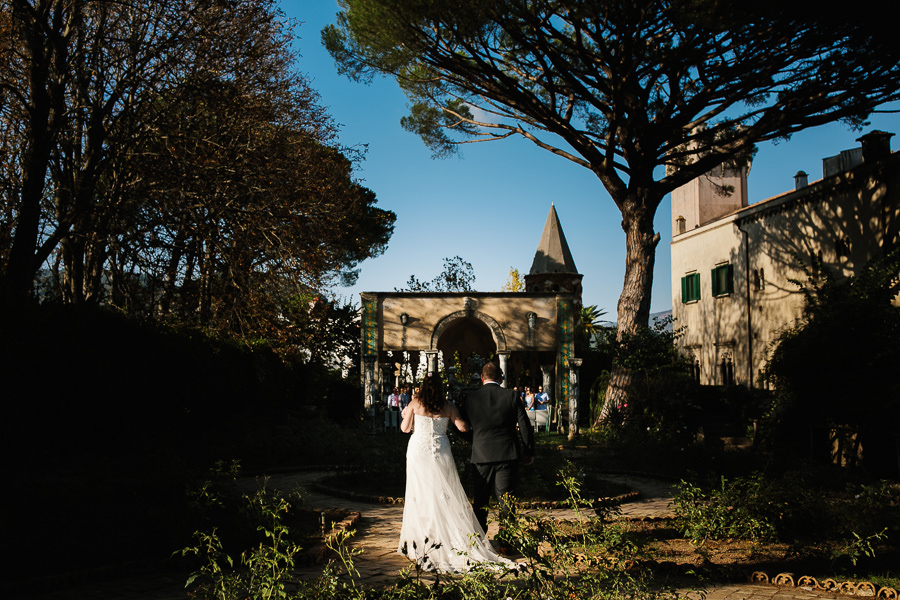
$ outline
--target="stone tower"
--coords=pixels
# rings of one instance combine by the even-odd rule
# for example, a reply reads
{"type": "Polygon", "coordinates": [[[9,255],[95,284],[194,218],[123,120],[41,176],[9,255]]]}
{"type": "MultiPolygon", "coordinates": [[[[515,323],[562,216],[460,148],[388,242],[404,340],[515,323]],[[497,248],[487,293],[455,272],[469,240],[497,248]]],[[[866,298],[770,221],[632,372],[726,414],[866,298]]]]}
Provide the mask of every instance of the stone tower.
{"type": "Polygon", "coordinates": [[[672,213],[672,228],[673,236],[678,236],[748,205],[747,180],[750,164],[738,165],[726,163],[676,189],[671,193],[672,213]]]}
{"type": "Polygon", "coordinates": [[[555,292],[574,293],[577,305],[581,305],[582,286],[581,282],[584,275],[578,273],[564,234],[554,205],[552,203],[530,271],[525,277],[526,292],[555,292]]]}

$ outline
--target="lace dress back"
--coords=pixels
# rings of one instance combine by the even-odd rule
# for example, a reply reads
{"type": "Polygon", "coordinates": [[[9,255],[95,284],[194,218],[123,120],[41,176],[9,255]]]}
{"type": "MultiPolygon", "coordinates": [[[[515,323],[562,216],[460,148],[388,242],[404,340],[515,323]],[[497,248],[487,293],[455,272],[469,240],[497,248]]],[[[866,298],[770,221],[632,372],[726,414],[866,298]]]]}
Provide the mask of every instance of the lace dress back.
{"type": "Polygon", "coordinates": [[[475,516],[461,483],[447,436],[448,418],[415,415],[413,432],[408,444],[406,459],[407,468],[403,520],[398,551],[421,565],[424,569],[451,572],[469,571],[477,563],[492,563],[507,568],[514,567],[515,563],[501,557],[494,552],[475,516]]]}

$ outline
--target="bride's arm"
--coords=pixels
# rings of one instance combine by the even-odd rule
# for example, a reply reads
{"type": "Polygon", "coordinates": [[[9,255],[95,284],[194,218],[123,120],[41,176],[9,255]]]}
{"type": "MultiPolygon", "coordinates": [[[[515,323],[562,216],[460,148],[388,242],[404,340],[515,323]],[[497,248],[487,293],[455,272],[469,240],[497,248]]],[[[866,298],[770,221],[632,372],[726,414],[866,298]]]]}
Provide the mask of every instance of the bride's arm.
{"type": "Polygon", "coordinates": [[[400,426],[400,430],[405,433],[411,433],[414,426],[414,421],[415,409],[418,405],[418,401],[414,398],[401,413],[402,419],[400,426]]]}
{"type": "Polygon", "coordinates": [[[451,402],[447,402],[450,406],[450,418],[451,420],[459,431],[464,433],[469,431],[469,426],[467,422],[462,418],[456,405],[451,402]]]}

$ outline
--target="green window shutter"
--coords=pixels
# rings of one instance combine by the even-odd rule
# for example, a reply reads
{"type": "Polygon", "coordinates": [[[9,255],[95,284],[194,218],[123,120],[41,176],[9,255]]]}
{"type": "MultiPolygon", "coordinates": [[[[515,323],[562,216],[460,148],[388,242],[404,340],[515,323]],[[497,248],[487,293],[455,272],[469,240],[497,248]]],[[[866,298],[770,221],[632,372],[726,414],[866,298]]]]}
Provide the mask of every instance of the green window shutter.
{"type": "Polygon", "coordinates": [[[712,289],[713,296],[719,296],[731,294],[734,290],[733,277],[733,265],[729,264],[724,264],[716,267],[711,271],[712,289]]]}
{"type": "Polygon", "coordinates": [[[695,272],[688,274],[681,278],[682,298],[682,302],[685,303],[695,301],[700,299],[700,274],[695,272]]]}

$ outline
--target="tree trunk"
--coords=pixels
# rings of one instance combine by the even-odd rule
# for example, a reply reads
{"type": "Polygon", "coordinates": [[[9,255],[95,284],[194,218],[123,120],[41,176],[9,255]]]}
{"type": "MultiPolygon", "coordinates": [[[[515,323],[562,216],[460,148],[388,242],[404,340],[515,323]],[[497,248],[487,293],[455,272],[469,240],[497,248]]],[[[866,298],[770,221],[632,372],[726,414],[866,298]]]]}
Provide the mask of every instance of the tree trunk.
{"type": "Polygon", "coordinates": [[[104,281],[104,276],[109,255],[108,239],[100,231],[95,231],[90,237],[86,246],[85,267],[84,295],[86,302],[101,303],[107,295],[107,287],[108,281],[104,281]]]}
{"type": "Polygon", "coordinates": [[[69,60],[67,46],[74,29],[72,25],[75,13],[80,9],[79,3],[63,3],[46,0],[35,2],[17,0],[10,3],[12,20],[11,27],[18,29],[19,36],[11,43],[20,45],[24,62],[22,96],[25,100],[21,166],[22,180],[17,201],[13,193],[13,201],[17,202],[18,216],[5,272],[0,273],[0,288],[5,299],[20,300],[31,294],[36,274],[55,248],[58,241],[67,231],[68,223],[58,223],[56,229],[39,245],[42,211],[41,206],[45,199],[51,157],[65,113],[65,85],[68,78],[66,68],[69,60]]]}
{"type": "Polygon", "coordinates": [[[85,249],[85,240],[74,231],[60,241],[60,249],[63,259],[62,285],[64,302],[75,304],[84,302],[84,287],[85,267],[84,263],[85,249]]]}
{"type": "Polygon", "coordinates": [[[52,52],[46,47],[38,24],[30,16],[25,3],[17,2],[14,6],[14,17],[23,30],[24,51],[31,63],[27,73],[27,116],[21,162],[22,181],[18,201],[18,217],[3,280],[4,292],[8,299],[19,299],[27,296],[31,293],[35,276],[40,264],[35,256],[39,234],[41,208],[53,141],[54,104],[55,99],[48,84],[51,80],[52,52]]]}
{"type": "MultiPolygon", "coordinates": [[[[158,303],[158,312],[163,315],[169,315],[175,293],[178,276],[178,269],[181,264],[184,253],[185,245],[185,231],[183,227],[179,227],[172,244],[169,259],[167,262],[163,280],[163,290],[158,303]]],[[[189,279],[189,273],[185,273],[184,281],[185,285],[189,279]]]]}
{"type": "Polygon", "coordinates": [[[212,261],[212,253],[210,249],[210,244],[207,240],[204,244],[200,266],[200,274],[198,303],[199,325],[202,327],[208,327],[211,316],[211,299],[212,295],[211,291],[212,261]]]}
{"type": "MultiPolygon", "coordinates": [[[[632,335],[641,328],[649,326],[649,318],[655,253],[660,237],[653,229],[653,217],[659,202],[648,203],[645,198],[631,197],[622,204],[623,221],[622,225],[626,235],[626,264],[624,284],[617,308],[617,340],[621,341],[625,335],[632,335]],[[653,210],[647,209],[649,203],[653,210]]],[[[594,425],[600,425],[607,422],[613,410],[627,405],[627,393],[631,382],[631,373],[614,360],[603,408],[594,425]]]]}

